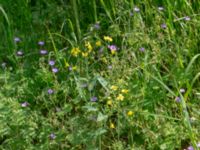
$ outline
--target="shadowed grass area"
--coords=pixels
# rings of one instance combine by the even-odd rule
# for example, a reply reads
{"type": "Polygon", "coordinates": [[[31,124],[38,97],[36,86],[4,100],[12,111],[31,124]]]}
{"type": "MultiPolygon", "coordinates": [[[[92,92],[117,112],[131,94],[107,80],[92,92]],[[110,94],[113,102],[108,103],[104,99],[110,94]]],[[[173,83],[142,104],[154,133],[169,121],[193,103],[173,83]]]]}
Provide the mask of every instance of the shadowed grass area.
{"type": "Polygon", "coordinates": [[[19,0],[14,2],[10,0],[0,0],[0,32],[1,36],[0,47],[0,100],[0,149],[40,149],[101,150],[147,150],[165,150],[196,149],[200,148],[199,125],[200,114],[199,109],[200,102],[199,81],[200,37],[199,39],[200,19],[199,13],[200,2],[189,0],[168,0],[164,1],[156,0],[145,0],[141,1],[131,0],[93,0],[89,1],[83,0],[73,0],[69,1],[59,0],[41,0],[37,1],[29,0],[19,0]]]}

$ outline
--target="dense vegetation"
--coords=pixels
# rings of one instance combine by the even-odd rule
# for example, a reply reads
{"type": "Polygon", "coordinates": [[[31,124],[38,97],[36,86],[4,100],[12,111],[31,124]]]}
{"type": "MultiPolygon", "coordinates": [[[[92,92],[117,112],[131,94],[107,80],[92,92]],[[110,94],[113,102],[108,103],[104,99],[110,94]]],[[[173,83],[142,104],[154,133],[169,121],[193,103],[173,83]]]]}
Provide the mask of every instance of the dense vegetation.
{"type": "Polygon", "coordinates": [[[83,150],[176,150],[186,149],[190,150],[200,148],[200,83],[199,77],[200,73],[200,35],[200,2],[192,0],[89,0],[0,0],[0,87],[0,150],[54,150],[58,149],[83,150]]]}

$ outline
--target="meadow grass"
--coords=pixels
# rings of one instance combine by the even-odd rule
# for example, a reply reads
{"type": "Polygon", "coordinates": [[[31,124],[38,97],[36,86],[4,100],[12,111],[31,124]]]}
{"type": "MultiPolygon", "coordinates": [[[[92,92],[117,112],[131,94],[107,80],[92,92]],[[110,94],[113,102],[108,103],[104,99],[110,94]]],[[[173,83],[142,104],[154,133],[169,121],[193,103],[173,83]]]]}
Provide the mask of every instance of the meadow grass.
{"type": "Polygon", "coordinates": [[[199,78],[200,40],[199,36],[200,30],[200,2],[189,0],[145,0],[141,1],[131,0],[72,0],[68,1],[60,0],[41,0],[37,1],[29,0],[18,0],[14,2],[10,0],[0,0],[0,32],[1,36],[0,47],[0,101],[0,150],[13,150],[18,149],[31,150],[35,149],[48,150],[62,149],[79,150],[177,150],[187,149],[200,149],[200,121],[199,101],[200,97],[199,78]]]}

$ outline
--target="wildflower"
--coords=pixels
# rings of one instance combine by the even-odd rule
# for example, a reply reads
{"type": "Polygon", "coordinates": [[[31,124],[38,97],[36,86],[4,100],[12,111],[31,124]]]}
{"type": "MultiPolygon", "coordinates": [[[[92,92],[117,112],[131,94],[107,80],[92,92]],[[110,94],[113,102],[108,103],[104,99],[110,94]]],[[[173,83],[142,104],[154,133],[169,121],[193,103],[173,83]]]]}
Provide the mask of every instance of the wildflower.
{"type": "Polygon", "coordinates": [[[134,7],[134,11],[136,12],[140,12],[140,9],[138,7],[134,7]]]}
{"type": "Polygon", "coordinates": [[[160,11],[163,11],[164,9],[164,8],[160,6],[161,7],[158,7],[159,12],[160,11]]]}
{"type": "Polygon", "coordinates": [[[108,47],[111,51],[112,54],[115,54],[117,49],[116,45],[108,45],[108,47]]]}
{"type": "Polygon", "coordinates": [[[194,150],[193,146],[190,146],[186,149],[189,150],[194,150]]]}
{"type": "Polygon", "coordinates": [[[139,50],[142,52],[146,51],[145,50],[144,46],[143,48],[142,46],[139,50]]]}
{"type": "Polygon", "coordinates": [[[53,73],[57,73],[59,71],[58,68],[52,68],[52,71],[53,73]]]}
{"type": "Polygon", "coordinates": [[[85,57],[89,56],[88,55],[88,53],[86,52],[82,52],[82,56],[85,57]]]}
{"type": "Polygon", "coordinates": [[[113,40],[112,38],[108,36],[104,36],[104,40],[110,42],[114,41],[113,40]]]}
{"type": "Polygon", "coordinates": [[[85,44],[85,48],[86,46],[89,51],[90,52],[91,52],[93,48],[92,47],[90,42],[86,42],[85,44]]]}
{"type": "Polygon", "coordinates": [[[175,100],[177,102],[181,102],[181,98],[180,97],[176,97],[175,100]]]}
{"type": "Polygon", "coordinates": [[[133,112],[132,111],[128,111],[127,114],[128,116],[132,116],[133,114],[133,112]]]}
{"type": "Polygon", "coordinates": [[[111,85],[111,90],[115,91],[119,88],[117,86],[113,85],[112,87],[111,85]]]}
{"type": "Polygon", "coordinates": [[[72,66],[69,66],[68,69],[70,71],[72,71],[72,66]]]}
{"type": "Polygon", "coordinates": [[[115,127],[114,123],[110,123],[110,128],[112,129],[116,128],[115,127]]]}
{"type": "Polygon", "coordinates": [[[188,16],[187,16],[185,17],[184,18],[185,21],[190,21],[192,19],[188,16]]]}
{"type": "Polygon", "coordinates": [[[51,133],[49,136],[50,139],[53,140],[57,137],[56,136],[54,133],[51,133]]]}
{"type": "Polygon", "coordinates": [[[112,105],[112,101],[110,100],[109,100],[106,102],[108,103],[106,104],[111,106],[112,105]]]}
{"type": "Polygon", "coordinates": [[[126,94],[130,91],[126,89],[122,89],[121,92],[126,94]]]}
{"type": "Polygon", "coordinates": [[[94,44],[97,46],[101,46],[101,44],[102,46],[101,41],[98,41],[94,44]]]}
{"type": "Polygon", "coordinates": [[[40,54],[43,55],[49,54],[48,53],[48,51],[46,50],[40,50],[40,54]]]}
{"type": "Polygon", "coordinates": [[[119,94],[116,99],[122,101],[124,100],[124,96],[121,94],[119,94]]]}
{"type": "Polygon", "coordinates": [[[99,99],[98,98],[94,96],[95,97],[91,97],[90,100],[91,102],[95,102],[99,99]]]}
{"type": "Polygon", "coordinates": [[[38,45],[42,46],[46,43],[44,41],[40,41],[39,40],[38,45]]]}
{"type": "Polygon", "coordinates": [[[73,56],[77,57],[80,52],[81,52],[79,48],[72,48],[71,53],[73,56]]]}
{"type": "Polygon", "coordinates": [[[21,51],[17,51],[16,55],[19,56],[23,56],[24,55],[23,51],[19,50],[21,51]]]}
{"type": "Polygon", "coordinates": [[[166,29],[167,27],[167,25],[163,23],[162,25],[161,23],[161,28],[166,29]]]}
{"type": "Polygon", "coordinates": [[[54,60],[50,60],[49,63],[50,66],[54,66],[55,65],[55,61],[54,60]]]}
{"type": "Polygon", "coordinates": [[[47,93],[48,91],[48,94],[53,94],[54,93],[53,89],[48,89],[47,93]]]}
{"type": "Polygon", "coordinates": [[[181,88],[180,91],[180,93],[185,93],[185,89],[181,88]]]}
{"type": "Polygon", "coordinates": [[[20,42],[22,40],[18,37],[15,37],[14,40],[16,43],[20,42]]]}
{"type": "Polygon", "coordinates": [[[94,29],[99,30],[100,29],[100,25],[101,24],[98,23],[94,24],[93,28],[94,26],[94,29]]]}
{"type": "Polygon", "coordinates": [[[23,102],[22,104],[21,102],[21,107],[25,107],[29,106],[29,103],[27,102],[23,102]]]}

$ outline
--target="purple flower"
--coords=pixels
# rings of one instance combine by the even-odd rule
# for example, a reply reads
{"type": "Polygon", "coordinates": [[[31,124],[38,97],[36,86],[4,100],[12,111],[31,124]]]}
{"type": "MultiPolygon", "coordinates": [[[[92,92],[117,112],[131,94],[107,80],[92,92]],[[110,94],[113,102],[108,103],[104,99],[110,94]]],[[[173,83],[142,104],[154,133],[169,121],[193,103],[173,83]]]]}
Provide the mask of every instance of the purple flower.
{"type": "Polygon", "coordinates": [[[23,56],[24,52],[23,54],[23,51],[19,50],[21,51],[17,51],[16,54],[18,56],[23,56]]]}
{"type": "Polygon", "coordinates": [[[160,11],[163,11],[164,9],[164,8],[160,6],[161,7],[158,7],[159,12],[160,11]]]}
{"type": "Polygon", "coordinates": [[[44,41],[40,41],[39,40],[38,45],[42,46],[46,43],[44,41]]]}
{"type": "Polygon", "coordinates": [[[108,48],[112,51],[116,51],[117,49],[116,45],[108,45],[108,48]]]}
{"type": "Polygon", "coordinates": [[[50,139],[53,140],[57,137],[56,136],[54,133],[51,133],[49,136],[50,139]]]}
{"type": "Polygon", "coordinates": [[[48,53],[48,51],[46,50],[40,50],[40,54],[43,55],[49,54],[48,53]]]}
{"type": "Polygon", "coordinates": [[[142,47],[138,49],[142,52],[146,51],[145,50],[145,49],[146,48],[142,47]]]}
{"type": "Polygon", "coordinates": [[[166,29],[167,27],[167,25],[163,23],[162,25],[161,23],[161,28],[166,29]]]}
{"type": "Polygon", "coordinates": [[[180,93],[185,93],[185,89],[181,88],[180,91],[180,93]]]}
{"type": "Polygon", "coordinates": [[[97,23],[95,24],[94,25],[94,29],[99,30],[100,29],[100,25],[101,24],[97,23]]]}
{"type": "Polygon", "coordinates": [[[193,146],[190,146],[186,149],[189,150],[194,150],[193,146]]]}
{"type": "Polygon", "coordinates": [[[21,102],[21,107],[25,107],[29,106],[29,103],[27,102],[23,102],[22,104],[21,102]]]}
{"type": "Polygon", "coordinates": [[[49,63],[50,66],[54,66],[55,65],[55,61],[54,60],[50,60],[49,63]]]}
{"type": "Polygon", "coordinates": [[[177,102],[181,102],[181,98],[180,97],[176,97],[175,100],[177,102]]]}
{"type": "Polygon", "coordinates": [[[48,89],[47,93],[48,91],[48,94],[53,94],[54,93],[53,89],[48,89]]]}
{"type": "Polygon", "coordinates": [[[15,37],[14,40],[16,43],[20,42],[22,40],[18,37],[15,37]]]}
{"type": "Polygon", "coordinates": [[[94,96],[95,97],[92,97],[90,98],[91,102],[95,102],[99,99],[98,98],[94,96]]]}
{"type": "Polygon", "coordinates": [[[140,9],[138,7],[134,7],[134,11],[136,12],[140,12],[140,9]]]}
{"type": "Polygon", "coordinates": [[[56,67],[52,68],[52,72],[55,73],[57,73],[59,71],[58,68],[54,68],[56,67]]]}
{"type": "Polygon", "coordinates": [[[183,20],[189,21],[192,19],[188,16],[187,16],[183,18],[185,19],[183,20]]]}

